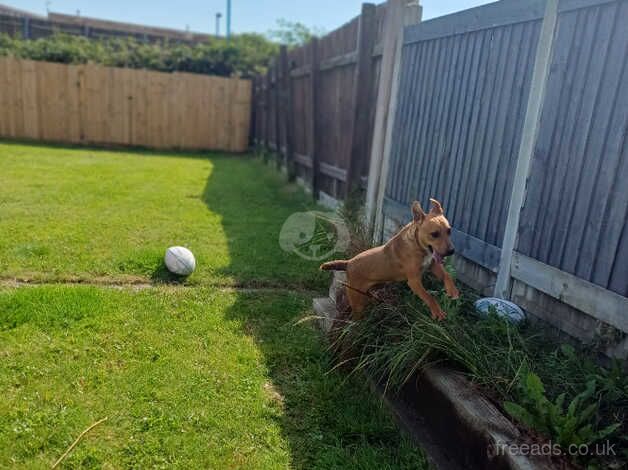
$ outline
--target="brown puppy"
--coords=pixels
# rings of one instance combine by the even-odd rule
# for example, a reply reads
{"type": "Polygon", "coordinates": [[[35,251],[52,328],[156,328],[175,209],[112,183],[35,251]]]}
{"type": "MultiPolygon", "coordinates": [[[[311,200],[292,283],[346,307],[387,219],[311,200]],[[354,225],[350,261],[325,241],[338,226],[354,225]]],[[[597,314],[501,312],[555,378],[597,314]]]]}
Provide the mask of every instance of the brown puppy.
{"type": "Polygon", "coordinates": [[[375,285],[395,281],[407,281],[412,291],[426,303],[430,310],[432,318],[442,320],[446,315],[435,300],[424,288],[422,282],[423,271],[429,266],[434,275],[444,283],[447,294],[454,299],[459,297],[459,292],[450,276],[442,265],[443,258],[454,253],[454,248],[450,238],[451,228],[440,203],[434,199],[430,199],[432,206],[430,211],[427,215],[416,200],[412,206],[413,220],[384,245],[367,250],[348,260],[329,261],[320,266],[322,270],[347,271],[347,282],[346,291],[354,320],[360,319],[370,297],[367,292],[375,285]]]}

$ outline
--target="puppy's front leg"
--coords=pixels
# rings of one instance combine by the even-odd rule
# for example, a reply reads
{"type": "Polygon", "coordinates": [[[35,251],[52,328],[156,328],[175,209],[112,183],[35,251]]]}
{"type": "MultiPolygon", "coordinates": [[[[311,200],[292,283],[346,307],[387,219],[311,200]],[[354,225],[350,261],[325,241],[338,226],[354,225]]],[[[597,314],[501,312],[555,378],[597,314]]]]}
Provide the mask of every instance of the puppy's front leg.
{"type": "Polygon", "coordinates": [[[436,301],[425,289],[422,283],[420,275],[416,276],[410,277],[408,279],[408,284],[413,292],[427,305],[430,310],[432,318],[441,320],[445,318],[446,314],[442,310],[436,301]]]}
{"type": "Polygon", "coordinates": [[[441,263],[432,262],[431,266],[431,270],[435,277],[444,283],[445,289],[447,294],[450,298],[455,299],[459,298],[460,293],[455,284],[452,278],[449,274],[445,269],[441,263]]]}

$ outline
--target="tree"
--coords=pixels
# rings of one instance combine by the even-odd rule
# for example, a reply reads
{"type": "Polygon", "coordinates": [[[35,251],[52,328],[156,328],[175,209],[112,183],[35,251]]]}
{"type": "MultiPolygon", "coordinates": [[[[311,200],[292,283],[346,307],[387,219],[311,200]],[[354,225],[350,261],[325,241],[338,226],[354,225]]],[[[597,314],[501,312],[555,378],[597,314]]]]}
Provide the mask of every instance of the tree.
{"type": "Polygon", "coordinates": [[[299,22],[293,22],[282,18],[277,20],[277,29],[271,30],[267,34],[270,39],[282,44],[292,47],[300,46],[306,43],[314,37],[320,37],[323,33],[323,29],[316,27],[311,28],[299,22]]]}

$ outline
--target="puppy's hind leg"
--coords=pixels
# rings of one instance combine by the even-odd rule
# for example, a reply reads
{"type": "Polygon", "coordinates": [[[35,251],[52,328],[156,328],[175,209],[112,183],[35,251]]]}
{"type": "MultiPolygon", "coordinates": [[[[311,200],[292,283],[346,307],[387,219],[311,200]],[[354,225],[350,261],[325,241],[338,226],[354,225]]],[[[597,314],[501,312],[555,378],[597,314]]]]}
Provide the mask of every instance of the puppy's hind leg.
{"type": "Polygon", "coordinates": [[[347,295],[351,309],[351,315],[353,320],[360,320],[363,316],[364,309],[365,309],[369,302],[370,298],[366,295],[359,292],[350,286],[346,286],[347,295]]]}
{"type": "Polygon", "coordinates": [[[352,313],[352,320],[360,320],[363,316],[363,311],[369,303],[372,297],[369,292],[374,283],[371,282],[352,275],[348,272],[347,281],[345,288],[352,313]]]}

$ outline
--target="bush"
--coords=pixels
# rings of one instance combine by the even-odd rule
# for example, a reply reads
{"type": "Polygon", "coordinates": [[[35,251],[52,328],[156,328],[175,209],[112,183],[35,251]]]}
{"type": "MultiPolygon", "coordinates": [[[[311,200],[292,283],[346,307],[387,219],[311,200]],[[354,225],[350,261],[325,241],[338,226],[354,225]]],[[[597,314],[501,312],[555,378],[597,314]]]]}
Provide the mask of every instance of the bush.
{"type": "Polygon", "coordinates": [[[111,38],[99,40],[65,34],[56,34],[50,37],[33,40],[23,40],[0,33],[0,56],[14,56],[18,58],[73,64],[83,64],[89,62],[115,67],[142,68],[166,72],[177,71],[224,76],[237,75],[247,77],[263,72],[269,60],[278,53],[278,45],[258,34],[244,34],[233,36],[230,42],[220,39],[193,45],[166,42],[160,43],[144,43],[132,38],[111,38]]]}

